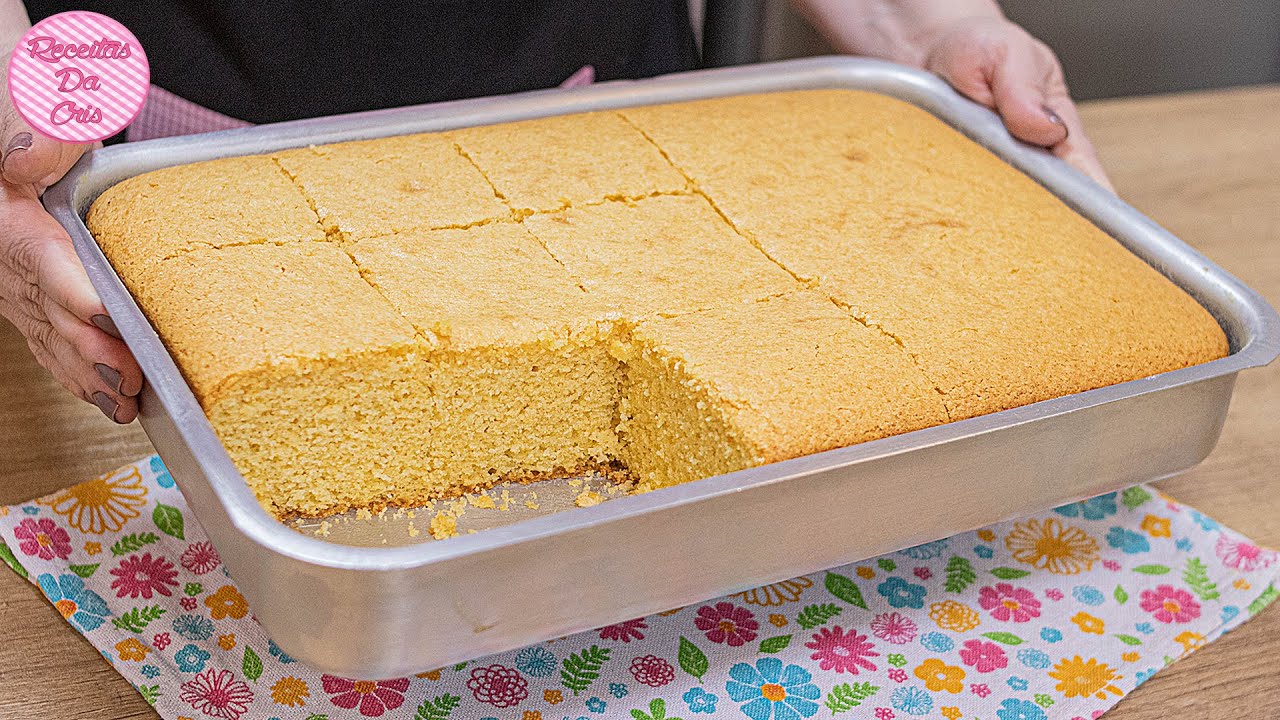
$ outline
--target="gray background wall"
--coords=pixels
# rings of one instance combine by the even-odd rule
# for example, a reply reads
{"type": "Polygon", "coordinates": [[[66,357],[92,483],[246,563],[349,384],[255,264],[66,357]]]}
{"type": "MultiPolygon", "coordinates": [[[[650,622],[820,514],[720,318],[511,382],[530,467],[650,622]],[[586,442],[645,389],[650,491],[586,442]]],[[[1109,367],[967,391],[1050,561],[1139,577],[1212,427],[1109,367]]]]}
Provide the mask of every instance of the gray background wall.
{"type": "MultiPolygon", "coordinates": [[[[1004,12],[1058,51],[1074,94],[1079,99],[1168,92],[1222,86],[1280,82],[1280,0],[1002,0],[1004,12]]],[[[766,0],[760,42],[762,59],[777,59],[827,53],[831,50],[790,8],[787,0],[766,0]]]]}

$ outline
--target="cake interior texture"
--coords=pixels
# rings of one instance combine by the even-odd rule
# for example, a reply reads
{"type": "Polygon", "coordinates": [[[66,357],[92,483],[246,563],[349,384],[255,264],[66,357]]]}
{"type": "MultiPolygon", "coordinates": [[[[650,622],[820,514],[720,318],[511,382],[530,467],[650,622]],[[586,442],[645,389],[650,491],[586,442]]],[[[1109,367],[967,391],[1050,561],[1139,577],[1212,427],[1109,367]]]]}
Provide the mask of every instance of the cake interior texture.
{"type": "Polygon", "coordinates": [[[893,435],[1199,364],[1226,355],[1229,345],[1217,322],[1194,299],[1030,179],[926,112],[887,96],[848,90],[812,90],[719,98],[306,148],[167,168],[125,180],[102,194],[89,211],[87,225],[170,351],[233,460],[265,508],[281,518],[424,504],[513,480],[533,480],[608,468],[648,490],[893,435]]]}

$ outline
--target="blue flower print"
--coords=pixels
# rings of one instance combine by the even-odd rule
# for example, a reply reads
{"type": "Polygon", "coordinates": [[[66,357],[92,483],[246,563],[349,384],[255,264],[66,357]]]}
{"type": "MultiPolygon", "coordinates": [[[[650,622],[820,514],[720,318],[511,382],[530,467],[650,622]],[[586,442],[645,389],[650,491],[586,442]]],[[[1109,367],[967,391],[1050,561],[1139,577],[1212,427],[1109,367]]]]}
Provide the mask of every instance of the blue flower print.
{"type": "Polygon", "coordinates": [[[1011,698],[1004,700],[1001,704],[1001,709],[996,711],[997,719],[1002,720],[1046,720],[1046,715],[1043,709],[1033,702],[1011,698]]]}
{"type": "Polygon", "coordinates": [[[1176,549],[1182,552],[1190,552],[1194,546],[1192,541],[1188,538],[1185,537],[1178,540],[1175,545],[1176,549]]]}
{"type": "Polygon", "coordinates": [[[1051,658],[1044,652],[1037,649],[1027,648],[1019,651],[1016,656],[1019,661],[1024,665],[1033,669],[1046,669],[1050,667],[1052,663],[1051,658]]]}
{"type": "Polygon", "coordinates": [[[812,681],[812,673],[797,665],[785,665],[779,658],[762,658],[753,666],[747,663],[736,663],[729,671],[730,680],[726,684],[726,691],[733,702],[746,703],[739,707],[751,720],[798,720],[812,717],[818,712],[819,706],[815,701],[821,697],[821,691],[812,681]]]}
{"type": "Polygon", "coordinates": [[[1135,625],[1135,631],[1145,634],[1151,634],[1155,631],[1151,623],[1145,622],[1143,623],[1139,623],[1135,625]]]}
{"type": "Polygon", "coordinates": [[[1239,615],[1240,610],[1237,606],[1231,605],[1223,607],[1221,611],[1221,622],[1225,623],[1229,622],[1239,615]]]}
{"type": "Polygon", "coordinates": [[[906,607],[914,609],[922,609],[927,591],[925,586],[912,584],[898,577],[891,577],[877,586],[877,592],[886,598],[891,607],[900,608],[906,607]]]}
{"type": "Polygon", "coordinates": [[[600,714],[604,712],[606,707],[606,703],[603,699],[593,696],[585,702],[585,706],[589,712],[600,714]]]}
{"type": "Polygon", "coordinates": [[[1062,633],[1058,629],[1047,627],[1041,629],[1040,634],[1041,639],[1049,643],[1056,643],[1062,640],[1062,633]]]}
{"type": "Polygon", "coordinates": [[[1150,544],[1144,536],[1117,526],[1111,528],[1107,535],[1107,542],[1111,547],[1122,550],[1125,554],[1136,554],[1150,551],[1150,544]]]}
{"type": "Polygon", "coordinates": [[[893,708],[912,716],[926,715],[933,709],[933,700],[927,692],[917,687],[909,686],[896,688],[889,699],[893,708]]]}
{"type": "Polygon", "coordinates": [[[195,615],[183,615],[174,619],[173,626],[174,631],[183,638],[194,641],[201,641],[209,639],[214,633],[213,623],[209,619],[195,615]]]}
{"type": "Polygon", "coordinates": [[[156,481],[159,486],[163,488],[172,488],[175,484],[173,479],[160,457],[157,455],[153,455],[150,460],[150,470],[155,476],[156,481]]]}
{"type": "Polygon", "coordinates": [[[1146,670],[1140,671],[1135,674],[1136,685],[1140,685],[1153,676],[1156,672],[1158,668],[1151,668],[1146,670]]]}
{"type": "Polygon", "coordinates": [[[683,693],[682,698],[688,706],[691,713],[698,714],[704,713],[710,715],[715,713],[718,696],[707,692],[700,687],[694,687],[683,693]]]}
{"type": "Polygon", "coordinates": [[[993,557],[994,553],[993,549],[984,545],[979,545],[974,548],[974,554],[979,557],[985,559],[989,559],[993,557]]]}
{"type": "Polygon", "coordinates": [[[174,659],[180,671],[191,673],[197,673],[204,670],[206,662],[210,657],[210,653],[201,649],[193,644],[187,644],[175,654],[174,659]]]}
{"type": "Polygon", "coordinates": [[[1072,591],[1072,596],[1081,603],[1090,606],[1097,606],[1103,604],[1105,597],[1101,591],[1094,587],[1086,585],[1076,586],[1072,591]]]}
{"type": "Polygon", "coordinates": [[[280,664],[290,664],[296,662],[296,660],[282,651],[270,638],[268,641],[268,650],[271,656],[275,657],[280,664]]]}
{"type": "Polygon", "coordinates": [[[40,511],[38,507],[32,506],[25,506],[21,508],[26,515],[34,516],[38,515],[40,511]]]}
{"type": "Polygon", "coordinates": [[[629,693],[627,686],[622,683],[610,683],[609,687],[609,691],[612,696],[619,699],[625,698],[629,693]]]}
{"type": "Polygon", "coordinates": [[[1114,492],[1055,508],[1054,512],[1067,517],[1081,517],[1087,520],[1101,520],[1117,512],[1116,498],[1118,494],[1114,492]]]}
{"type": "Polygon", "coordinates": [[[949,637],[941,633],[935,632],[929,632],[920,637],[920,641],[921,645],[931,652],[939,653],[943,653],[951,651],[955,645],[954,641],[949,637]]]}
{"type": "Polygon", "coordinates": [[[64,574],[56,578],[50,573],[40,574],[37,580],[39,586],[49,600],[71,624],[83,633],[96,629],[102,625],[105,618],[111,615],[108,606],[101,596],[85,587],[83,579],[73,574],[64,574]]]}
{"type": "Polygon", "coordinates": [[[1028,688],[1029,684],[1027,680],[1016,676],[1011,676],[1006,681],[1008,686],[1015,691],[1024,691],[1028,688]]]}
{"type": "Polygon", "coordinates": [[[517,669],[532,677],[539,678],[552,676],[558,665],[558,660],[552,652],[541,646],[531,646],[523,649],[516,655],[515,662],[517,669]]]}
{"type": "Polygon", "coordinates": [[[1214,531],[1220,528],[1220,524],[1216,521],[1195,510],[1191,510],[1191,515],[1194,521],[1204,530],[1208,532],[1214,531]]]}
{"type": "Polygon", "coordinates": [[[148,664],[141,667],[140,671],[143,676],[149,679],[157,677],[161,672],[157,666],[148,664]]]}
{"type": "Polygon", "coordinates": [[[919,560],[931,559],[940,557],[945,551],[948,545],[948,541],[944,539],[930,542],[922,544],[899,551],[903,555],[919,560]]]}

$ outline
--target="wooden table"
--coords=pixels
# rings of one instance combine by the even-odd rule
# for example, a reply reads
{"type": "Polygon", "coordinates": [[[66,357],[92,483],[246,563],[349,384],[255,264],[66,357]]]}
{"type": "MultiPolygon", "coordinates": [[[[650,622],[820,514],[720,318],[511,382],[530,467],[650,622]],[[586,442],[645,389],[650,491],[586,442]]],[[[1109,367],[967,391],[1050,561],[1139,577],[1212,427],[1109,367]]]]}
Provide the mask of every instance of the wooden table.
{"type": "MultiPolygon", "coordinates": [[[[1120,195],[1280,305],[1280,86],[1095,103],[1084,108],[1085,119],[1120,195]]],[[[139,427],[113,427],[93,408],[70,397],[32,361],[20,336],[6,324],[0,331],[0,384],[7,407],[0,415],[0,451],[8,459],[0,481],[0,503],[9,504],[49,493],[152,452],[139,427]]],[[[49,607],[39,591],[12,573],[0,569],[0,718],[155,719],[154,713],[119,675],[49,607]]],[[[1280,546],[1280,365],[1242,374],[1221,443],[1203,465],[1160,486],[1167,492],[1269,546],[1280,546]]],[[[1158,674],[1106,716],[1115,720],[1179,717],[1280,717],[1280,610],[1273,608],[1213,645],[1158,674]]]]}

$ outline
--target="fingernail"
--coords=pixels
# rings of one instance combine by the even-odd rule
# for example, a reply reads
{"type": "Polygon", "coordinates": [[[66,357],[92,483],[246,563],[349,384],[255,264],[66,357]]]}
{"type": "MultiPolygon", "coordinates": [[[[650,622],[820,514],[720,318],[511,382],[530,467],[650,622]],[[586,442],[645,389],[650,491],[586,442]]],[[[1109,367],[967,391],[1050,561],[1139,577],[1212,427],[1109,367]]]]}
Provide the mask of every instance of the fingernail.
{"type": "Polygon", "coordinates": [[[92,398],[94,402],[104,414],[113,421],[116,421],[115,414],[118,409],[118,405],[108,394],[101,391],[97,391],[92,394],[92,398]]]}
{"type": "Polygon", "coordinates": [[[5,148],[5,152],[6,158],[9,153],[16,151],[29,149],[32,145],[33,141],[33,137],[31,133],[27,132],[20,132],[13,136],[5,148]]]}
{"type": "Polygon", "coordinates": [[[101,330],[118,339],[122,338],[114,322],[109,316],[102,314],[98,314],[91,317],[91,322],[101,330]]]}
{"type": "Polygon", "coordinates": [[[120,373],[115,369],[103,363],[95,363],[94,368],[105,383],[119,394],[123,394],[121,387],[122,378],[120,373]]]}
{"type": "Polygon", "coordinates": [[[1060,116],[1052,109],[1047,106],[1042,106],[1042,110],[1049,121],[1054,124],[1060,126],[1069,134],[1069,130],[1060,116]]]}

